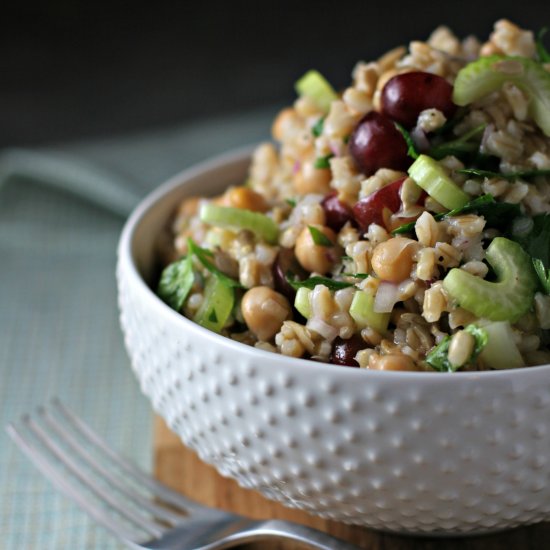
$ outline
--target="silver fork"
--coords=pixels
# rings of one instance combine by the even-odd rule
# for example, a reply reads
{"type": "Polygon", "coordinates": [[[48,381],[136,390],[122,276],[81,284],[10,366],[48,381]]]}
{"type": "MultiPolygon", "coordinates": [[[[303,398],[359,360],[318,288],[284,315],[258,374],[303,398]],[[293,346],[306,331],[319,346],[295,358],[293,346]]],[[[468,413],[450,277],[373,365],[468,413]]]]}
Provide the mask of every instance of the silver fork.
{"type": "Polygon", "coordinates": [[[93,430],[64,406],[57,398],[48,405],[39,407],[34,414],[26,414],[16,423],[10,423],[5,429],[17,445],[57,489],[73,500],[94,519],[132,549],[219,550],[255,541],[277,538],[301,543],[318,550],[357,550],[357,547],[309,527],[282,520],[257,521],[199,504],[168,488],[113,451],[93,430]]]}

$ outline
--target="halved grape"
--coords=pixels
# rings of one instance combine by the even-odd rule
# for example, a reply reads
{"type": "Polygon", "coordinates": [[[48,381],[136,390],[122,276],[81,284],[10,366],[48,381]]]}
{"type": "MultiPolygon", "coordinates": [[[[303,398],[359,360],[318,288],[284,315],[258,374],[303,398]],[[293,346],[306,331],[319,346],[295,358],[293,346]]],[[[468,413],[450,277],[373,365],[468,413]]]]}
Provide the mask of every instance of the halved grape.
{"type": "Polygon", "coordinates": [[[382,112],[389,117],[407,128],[412,128],[416,123],[419,115],[424,109],[435,108],[442,112],[448,120],[453,116],[457,108],[452,99],[453,87],[447,80],[437,75],[420,71],[414,71],[394,76],[386,83],[382,91],[382,112]]]}
{"type": "Polygon", "coordinates": [[[321,201],[321,205],[324,211],[326,220],[325,221],[326,225],[337,232],[349,221],[353,221],[353,215],[351,207],[347,204],[339,200],[336,193],[330,193],[321,201]]]}
{"type": "Polygon", "coordinates": [[[368,346],[359,334],[354,334],[350,339],[343,339],[338,337],[333,341],[332,348],[332,352],[330,358],[330,362],[333,364],[355,367],[359,367],[359,363],[355,359],[355,357],[360,350],[364,349],[368,346]]]}
{"type": "Polygon", "coordinates": [[[362,173],[368,176],[373,174],[380,168],[389,168],[397,170],[404,170],[410,165],[411,160],[407,153],[407,145],[403,136],[396,127],[393,121],[387,117],[375,111],[370,111],[359,122],[350,137],[349,144],[349,151],[356,164],[362,173]]]}
{"type": "Polygon", "coordinates": [[[473,102],[497,90],[506,82],[511,82],[524,91],[529,97],[529,113],[545,134],[550,137],[550,75],[541,64],[533,60],[521,57],[495,55],[487,57],[483,57],[469,64],[459,72],[455,81],[453,95],[453,101],[458,105],[463,106],[473,102]]]}
{"type": "Polygon", "coordinates": [[[384,227],[385,223],[384,216],[386,208],[391,213],[395,213],[400,209],[401,205],[400,191],[406,178],[401,178],[383,187],[360,200],[354,205],[352,210],[354,218],[361,230],[366,231],[372,222],[384,227]]]}
{"type": "Polygon", "coordinates": [[[497,278],[496,282],[484,280],[458,268],[452,269],[443,280],[443,288],[461,307],[473,313],[478,317],[494,321],[507,321],[515,322],[531,308],[535,291],[537,287],[537,279],[530,256],[517,243],[502,237],[496,237],[486,251],[486,258],[496,274],[497,278]]]}

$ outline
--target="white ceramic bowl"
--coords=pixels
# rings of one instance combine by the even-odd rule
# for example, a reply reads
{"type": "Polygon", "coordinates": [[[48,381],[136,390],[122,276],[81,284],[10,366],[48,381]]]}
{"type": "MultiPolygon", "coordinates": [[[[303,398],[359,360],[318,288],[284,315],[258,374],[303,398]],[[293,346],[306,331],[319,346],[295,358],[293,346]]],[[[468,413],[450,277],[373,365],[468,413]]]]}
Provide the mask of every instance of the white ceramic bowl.
{"type": "Polygon", "coordinates": [[[453,532],[463,533],[486,532],[550,518],[550,366],[504,371],[458,374],[378,372],[295,359],[251,348],[213,333],[184,318],[160,301],[148,285],[156,272],[155,239],[182,197],[199,194],[213,195],[245,179],[250,150],[229,154],[177,175],[146,198],[128,220],[120,240],[117,272],[122,326],[129,355],[142,389],[156,410],[185,443],[221,473],[282,503],[328,518],[386,530],[421,533],[453,532]]]}

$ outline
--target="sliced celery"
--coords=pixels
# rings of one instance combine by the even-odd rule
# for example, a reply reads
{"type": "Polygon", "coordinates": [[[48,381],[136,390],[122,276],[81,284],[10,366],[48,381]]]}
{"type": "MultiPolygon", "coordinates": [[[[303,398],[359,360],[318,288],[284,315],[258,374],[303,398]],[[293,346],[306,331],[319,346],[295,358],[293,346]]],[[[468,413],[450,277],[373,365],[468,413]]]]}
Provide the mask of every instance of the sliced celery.
{"type": "Polygon", "coordinates": [[[450,210],[461,208],[468,202],[470,197],[457,186],[447,174],[445,170],[441,164],[432,158],[422,154],[415,161],[409,168],[408,172],[411,178],[423,189],[440,204],[450,210]]]}
{"type": "Polygon", "coordinates": [[[527,58],[496,55],[487,57],[483,57],[469,64],[459,72],[454,84],[453,101],[458,105],[463,106],[473,102],[501,88],[505,82],[511,82],[526,93],[529,98],[529,113],[545,134],[550,137],[550,75],[539,62],[527,58]]]}
{"type": "Polygon", "coordinates": [[[515,343],[510,323],[506,321],[498,321],[500,322],[482,323],[478,324],[486,331],[488,338],[487,344],[481,352],[480,357],[485,365],[493,369],[506,369],[523,367],[525,363],[515,343]]]}
{"type": "Polygon", "coordinates": [[[338,98],[337,94],[332,87],[322,75],[317,70],[310,70],[295,83],[295,87],[298,94],[301,96],[307,97],[314,101],[320,109],[328,112],[331,103],[338,98]]]}
{"type": "Polygon", "coordinates": [[[222,278],[213,275],[208,278],[205,288],[203,301],[193,320],[197,323],[206,328],[215,332],[220,332],[226,323],[232,311],[235,300],[234,288],[227,284],[222,278]]]}
{"type": "Polygon", "coordinates": [[[312,290],[308,288],[304,287],[300,287],[297,291],[295,297],[294,306],[301,315],[307,319],[309,319],[311,315],[311,310],[310,297],[312,290]]]}
{"type": "Polygon", "coordinates": [[[206,204],[201,207],[200,216],[201,221],[209,224],[215,226],[238,230],[246,229],[252,232],[258,237],[272,244],[277,242],[279,230],[275,221],[263,214],[243,209],[228,207],[223,207],[212,204],[206,204]]]}
{"type": "Polygon", "coordinates": [[[535,291],[537,287],[537,279],[530,256],[517,243],[502,237],[496,237],[486,251],[486,258],[496,274],[497,278],[496,283],[484,280],[458,268],[451,269],[443,281],[443,288],[461,307],[473,313],[478,317],[496,321],[516,321],[531,308],[535,291]]]}
{"type": "Polygon", "coordinates": [[[370,327],[382,334],[386,332],[390,318],[391,313],[379,313],[374,311],[374,296],[364,291],[357,291],[354,295],[350,308],[349,313],[356,323],[359,329],[370,327]]]}

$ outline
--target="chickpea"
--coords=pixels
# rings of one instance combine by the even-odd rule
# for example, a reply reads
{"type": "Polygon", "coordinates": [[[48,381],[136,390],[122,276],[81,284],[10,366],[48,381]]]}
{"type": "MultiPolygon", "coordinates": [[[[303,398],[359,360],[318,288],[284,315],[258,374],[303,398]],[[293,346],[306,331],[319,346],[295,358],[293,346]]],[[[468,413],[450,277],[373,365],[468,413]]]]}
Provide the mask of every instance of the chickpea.
{"type": "Polygon", "coordinates": [[[301,126],[301,120],[295,109],[289,107],[281,110],[275,119],[272,128],[272,135],[275,140],[282,141],[287,134],[296,132],[301,126]]]}
{"type": "Polygon", "coordinates": [[[181,202],[178,209],[178,213],[186,217],[190,217],[194,216],[198,213],[200,201],[201,201],[201,197],[196,196],[192,196],[185,199],[181,202]]]}
{"type": "Polygon", "coordinates": [[[265,212],[268,210],[268,206],[263,196],[250,188],[241,186],[242,187],[235,187],[228,189],[224,196],[223,201],[224,205],[236,208],[249,210],[257,212],[265,212]]]}
{"type": "MultiPolygon", "coordinates": [[[[310,229],[307,225],[301,232],[296,240],[295,251],[295,255],[299,262],[307,271],[325,274],[330,271],[335,262],[339,259],[341,252],[338,246],[331,247],[314,244],[310,229]]],[[[330,228],[320,225],[315,225],[314,227],[323,233],[331,242],[336,243],[337,239],[336,234],[330,228]]]]}
{"type": "Polygon", "coordinates": [[[416,370],[414,362],[411,357],[401,353],[392,353],[384,355],[374,353],[369,356],[368,368],[373,370],[396,371],[414,371],[416,370]]]}
{"type": "Polygon", "coordinates": [[[316,168],[313,161],[304,161],[300,169],[294,176],[293,181],[296,192],[301,195],[316,193],[325,195],[330,192],[330,184],[332,176],[331,170],[328,168],[316,168]]]}
{"type": "Polygon", "coordinates": [[[284,321],[291,317],[291,307],[287,299],[281,294],[265,286],[259,286],[248,290],[244,295],[241,302],[241,310],[245,321],[248,327],[256,336],[260,341],[269,341],[279,330],[284,321]]]}
{"type": "Polygon", "coordinates": [[[401,237],[394,237],[377,245],[372,254],[371,263],[373,269],[378,277],[383,280],[394,282],[399,282],[405,280],[410,274],[413,263],[413,258],[416,247],[416,241],[401,237]]]}

